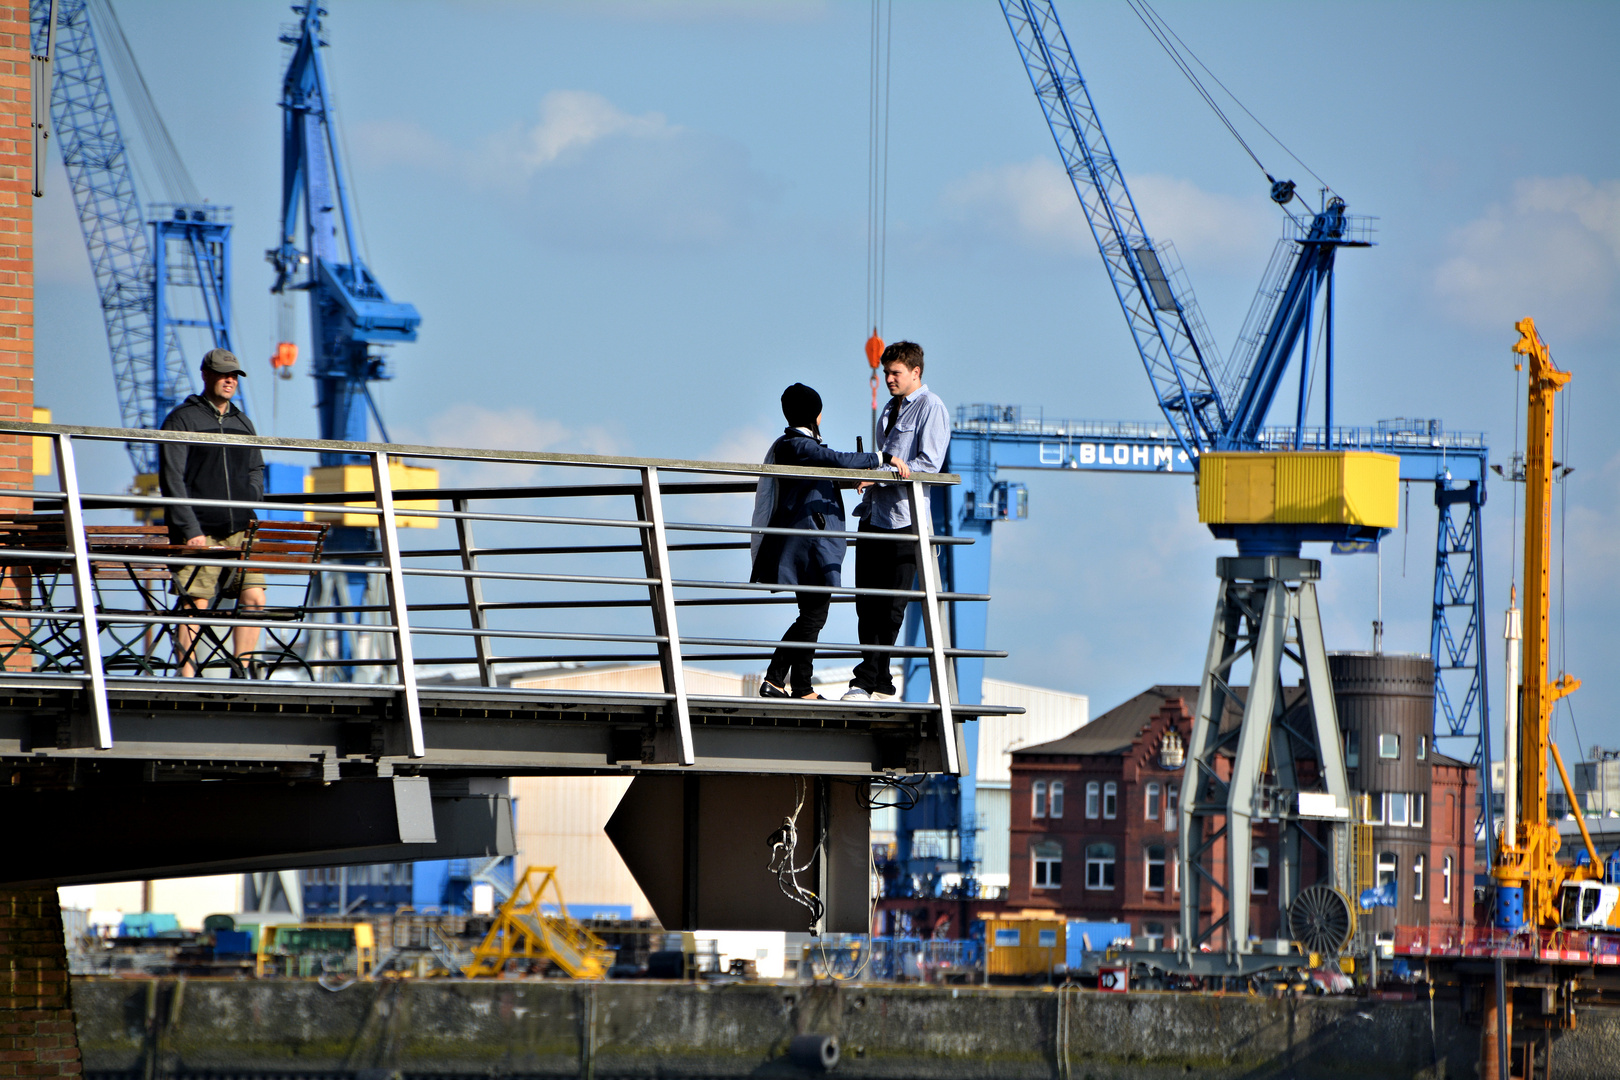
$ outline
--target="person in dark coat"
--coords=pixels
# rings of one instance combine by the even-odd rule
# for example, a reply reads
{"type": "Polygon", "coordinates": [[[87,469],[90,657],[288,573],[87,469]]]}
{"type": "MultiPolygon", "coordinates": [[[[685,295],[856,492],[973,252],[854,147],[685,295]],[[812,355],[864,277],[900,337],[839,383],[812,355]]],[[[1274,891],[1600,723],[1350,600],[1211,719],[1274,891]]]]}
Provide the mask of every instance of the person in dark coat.
{"type": "MultiPolygon", "coordinates": [[[[910,473],[903,462],[878,453],[848,453],[831,450],[820,440],[821,398],[813,388],[796,383],[784,390],[781,401],[788,427],[767,452],[765,464],[852,469],[894,469],[903,479],[910,473]]],[[[847,541],[841,536],[754,534],[752,582],[788,585],[839,586],[847,541]]],[[[844,505],[836,480],[764,477],[757,490],[753,525],[841,533],[845,531],[844,505]]],[[[764,697],[813,699],[818,697],[812,686],[813,650],[781,647],[773,655],[759,693],[764,697]]],[[[831,597],[827,592],[797,592],[798,616],[783,635],[783,642],[816,642],[827,618],[831,597]]]]}

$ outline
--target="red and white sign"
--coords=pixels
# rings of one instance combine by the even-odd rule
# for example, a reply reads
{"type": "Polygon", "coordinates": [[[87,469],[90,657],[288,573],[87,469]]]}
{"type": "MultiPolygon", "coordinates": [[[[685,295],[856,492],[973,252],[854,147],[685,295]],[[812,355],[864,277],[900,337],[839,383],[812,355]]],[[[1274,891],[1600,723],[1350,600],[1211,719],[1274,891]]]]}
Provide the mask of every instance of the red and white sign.
{"type": "Polygon", "coordinates": [[[1129,969],[1125,966],[1108,966],[1099,968],[1098,983],[1098,990],[1105,992],[1124,993],[1128,991],[1129,969]]]}

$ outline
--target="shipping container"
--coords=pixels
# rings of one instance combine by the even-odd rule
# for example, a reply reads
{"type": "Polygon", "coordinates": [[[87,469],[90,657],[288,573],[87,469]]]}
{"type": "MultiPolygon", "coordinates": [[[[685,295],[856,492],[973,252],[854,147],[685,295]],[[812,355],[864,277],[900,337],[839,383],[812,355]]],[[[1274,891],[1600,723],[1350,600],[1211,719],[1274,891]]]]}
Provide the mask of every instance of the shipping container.
{"type": "Polygon", "coordinates": [[[985,938],[987,973],[991,977],[1026,978],[1048,976],[1065,963],[1064,922],[1058,917],[1003,917],[985,919],[985,938]]]}

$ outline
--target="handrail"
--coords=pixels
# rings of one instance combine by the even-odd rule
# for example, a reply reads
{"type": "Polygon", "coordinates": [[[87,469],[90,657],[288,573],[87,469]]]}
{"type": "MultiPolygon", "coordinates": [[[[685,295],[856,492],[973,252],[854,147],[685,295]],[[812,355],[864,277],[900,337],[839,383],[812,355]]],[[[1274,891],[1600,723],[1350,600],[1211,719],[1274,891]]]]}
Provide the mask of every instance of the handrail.
{"type": "MultiPolygon", "coordinates": [[[[907,707],[932,719],[945,771],[964,766],[950,668],[958,659],[1002,656],[997,650],[953,648],[944,604],[988,602],[989,596],[943,591],[936,558],[920,558],[916,587],[889,589],[835,585],[781,585],[748,580],[747,537],[760,535],[915,545],[921,554],[972,540],[933,534],[930,490],[959,480],[952,474],[915,474],[903,481],[890,472],[667,459],[359,443],[47,424],[0,423],[0,433],[44,439],[52,443],[61,490],[7,493],[14,500],[37,505],[52,525],[0,549],[0,564],[19,568],[26,596],[0,597],[0,685],[65,680],[83,685],[85,716],[73,725],[72,746],[114,747],[106,674],[129,671],[181,696],[207,688],[222,661],[239,677],[252,677],[257,655],[272,678],[322,681],[344,672],[397,694],[397,724],[383,735],[381,755],[420,758],[427,754],[416,671],[448,663],[476,663],[482,691],[504,694],[534,693],[502,686],[497,670],[519,663],[656,661],[662,671],[664,718],[653,734],[651,764],[696,764],[685,660],[757,660],[781,649],[843,659],[877,652],[926,661],[935,702],[907,707]],[[249,446],[285,454],[338,453],[363,459],[371,490],[270,495],[257,499],[211,499],[82,492],[73,448],[87,441],[249,446]],[[318,528],[308,525],[311,561],[294,561],[281,546],[222,559],[220,548],[151,544],[164,554],[142,552],[140,543],[96,547],[85,517],[182,505],[301,515],[307,520],[370,521],[347,546],[324,544],[318,528]],[[916,509],[910,530],[881,533],[751,525],[737,503],[683,503],[679,521],[666,513],[670,497],[748,494],[765,476],[890,484],[916,509]],[[885,646],[847,641],[781,642],[735,625],[732,610],[794,602],[798,593],[847,602],[875,597],[904,599],[921,611],[921,644],[885,646]],[[565,483],[395,489],[391,466],[399,457],[545,467],[565,483]],[[266,608],[173,607],[164,586],[185,567],[268,574],[266,608]],[[529,502],[561,498],[607,501],[600,514],[529,514],[529,502]],[[269,633],[281,649],[236,657],[237,635],[253,628],[269,633]],[[422,523],[453,527],[455,547],[410,545],[422,523]],[[580,483],[565,476],[568,470],[632,472],[633,482],[580,483]],[[314,591],[315,582],[370,578],[369,595],[314,591]],[[612,529],[627,543],[574,543],[578,529],[612,529]],[[534,652],[533,642],[563,643],[550,658],[501,655],[503,641],[514,652],[534,652]],[[704,520],[714,504],[745,520],[704,520]],[[709,479],[665,484],[675,474],[699,474],[709,479]],[[473,523],[488,533],[482,546],[473,540],[473,523]],[[671,544],[674,534],[714,534],[671,544]]],[[[27,510],[12,511],[12,523],[28,524],[27,510]]]]}

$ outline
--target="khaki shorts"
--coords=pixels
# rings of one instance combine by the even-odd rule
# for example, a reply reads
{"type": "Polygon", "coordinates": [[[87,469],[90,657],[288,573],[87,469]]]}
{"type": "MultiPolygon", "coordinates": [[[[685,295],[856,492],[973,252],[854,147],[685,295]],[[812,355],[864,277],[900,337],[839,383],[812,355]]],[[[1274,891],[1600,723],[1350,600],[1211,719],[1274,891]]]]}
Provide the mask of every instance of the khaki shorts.
{"type": "MultiPolygon", "coordinates": [[[[237,598],[243,588],[265,588],[266,580],[262,573],[215,566],[186,566],[176,568],[173,575],[175,591],[179,594],[194,599],[237,598]],[[221,587],[220,576],[223,571],[226,580],[221,587]]],[[[210,544],[240,549],[245,542],[247,533],[242,531],[223,538],[208,537],[210,544]]],[[[218,558],[220,553],[209,553],[207,557],[218,558]]]]}

